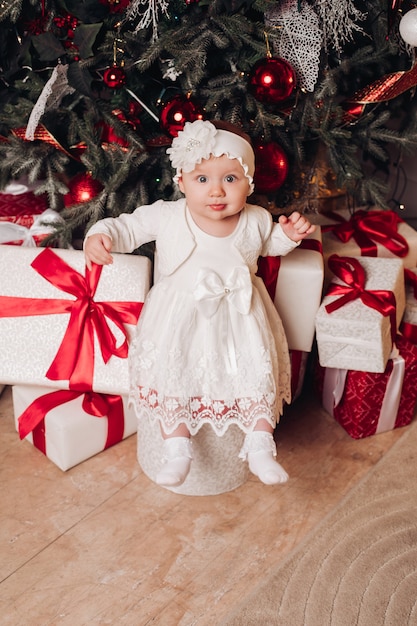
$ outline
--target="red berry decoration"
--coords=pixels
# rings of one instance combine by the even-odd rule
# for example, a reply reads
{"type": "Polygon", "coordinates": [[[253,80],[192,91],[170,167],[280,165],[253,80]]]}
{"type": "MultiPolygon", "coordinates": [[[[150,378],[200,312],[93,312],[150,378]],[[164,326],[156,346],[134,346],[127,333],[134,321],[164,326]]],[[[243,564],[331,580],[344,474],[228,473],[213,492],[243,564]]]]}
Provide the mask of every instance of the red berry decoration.
{"type": "Polygon", "coordinates": [[[105,70],[103,74],[103,81],[109,88],[114,89],[119,89],[125,84],[126,80],[126,76],[125,72],[122,67],[118,66],[117,64],[113,64],[113,65],[105,70]]]}
{"type": "Polygon", "coordinates": [[[288,172],[288,160],[286,155],[282,148],[277,143],[273,142],[264,143],[257,141],[254,146],[256,168],[254,177],[255,193],[266,194],[276,192],[282,185],[286,179],[288,172]]]}
{"type": "Polygon", "coordinates": [[[279,58],[268,57],[258,61],[253,67],[249,77],[249,90],[259,102],[275,104],[285,101],[291,96],[296,84],[296,76],[292,67],[285,59],[279,58]]]}
{"type": "Polygon", "coordinates": [[[179,94],[175,96],[164,105],[160,115],[160,126],[172,137],[176,137],[183,128],[186,122],[192,122],[199,119],[203,119],[203,111],[201,106],[193,99],[191,97],[179,94]]]}
{"type": "Polygon", "coordinates": [[[68,185],[69,191],[64,197],[64,205],[67,207],[76,204],[84,203],[90,201],[102,191],[103,187],[99,181],[93,178],[89,172],[81,172],[72,178],[68,185]]]}

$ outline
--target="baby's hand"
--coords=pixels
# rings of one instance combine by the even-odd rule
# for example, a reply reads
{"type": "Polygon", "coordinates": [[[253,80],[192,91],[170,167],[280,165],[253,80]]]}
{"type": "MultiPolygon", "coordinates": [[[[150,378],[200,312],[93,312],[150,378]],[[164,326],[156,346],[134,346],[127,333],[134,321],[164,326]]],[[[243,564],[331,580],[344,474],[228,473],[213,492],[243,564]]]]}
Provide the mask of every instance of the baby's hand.
{"type": "Polygon", "coordinates": [[[279,222],[284,232],[289,238],[295,242],[301,241],[304,238],[315,231],[315,226],[311,224],[307,218],[298,212],[294,212],[288,217],[282,214],[279,218],[279,222]]]}
{"type": "Polygon", "coordinates": [[[103,234],[94,234],[87,238],[84,245],[84,251],[87,269],[92,270],[92,263],[95,263],[99,265],[104,265],[113,263],[113,258],[110,252],[112,248],[112,242],[111,238],[103,234]]]}

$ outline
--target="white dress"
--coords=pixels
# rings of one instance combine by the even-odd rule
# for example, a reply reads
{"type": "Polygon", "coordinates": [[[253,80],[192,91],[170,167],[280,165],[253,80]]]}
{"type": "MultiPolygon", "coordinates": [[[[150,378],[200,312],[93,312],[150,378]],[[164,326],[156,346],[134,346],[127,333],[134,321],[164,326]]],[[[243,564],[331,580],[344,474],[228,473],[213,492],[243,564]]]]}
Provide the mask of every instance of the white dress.
{"type": "Polygon", "coordinates": [[[284,401],[289,401],[290,371],[287,343],[281,322],[260,278],[251,275],[241,256],[233,245],[233,239],[238,235],[240,226],[228,237],[216,237],[207,234],[198,228],[187,211],[187,220],[197,244],[191,256],[170,276],[163,277],[152,287],[139,321],[137,336],[131,348],[130,360],[135,402],[139,415],[144,411],[160,420],[166,433],[170,433],[181,423],[185,423],[191,434],[195,434],[204,423],[209,423],[218,435],[222,435],[231,423],[237,424],[244,432],[250,432],[259,418],[263,418],[275,427],[284,401]]]}
{"type": "Polygon", "coordinates": [[[131,396],[139,418],[146,412],[150,418],[159,420],[167,433],[171,433],[183,422],[193,435],[207,422],[219,436],[223,435],[230,424],[236,424],[246,433],[251,431],[259,419],[264,418],[274,428],[282,411],[283,403],[290,401],[290,365],[286,338],[281,321],[261,279],[256,276],[259,255],[287,254],[297,245],[286,237],[265,209],[251,205],[245,206],[235,231],[228,237],[214,237],[197,228],[189,213],[184,199],[172,202],[158,201],[152,205],[140,207],[131,214],[123,214],[117,218],[107,218],[96,223],[86,234],[104,233],[112,238],[114,252],[131,252],[147,241],[156,241],[160,275],[147,296],[138,322],[136,335],[129,349],[130,380],[131,396]]]}

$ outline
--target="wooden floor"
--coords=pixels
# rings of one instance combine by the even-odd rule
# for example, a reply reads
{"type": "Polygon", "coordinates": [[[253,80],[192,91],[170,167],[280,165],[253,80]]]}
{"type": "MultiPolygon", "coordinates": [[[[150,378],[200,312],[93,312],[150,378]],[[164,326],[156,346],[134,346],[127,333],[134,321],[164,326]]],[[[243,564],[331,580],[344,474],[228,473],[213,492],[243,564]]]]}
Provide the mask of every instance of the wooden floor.
{"type": "Polygon", "coordinates": [[[231,493],[207,497],[179,496],[156,486],[141,471],[136,459],[136,441],[134,436],[64,473],[26,441],[21,442],[14,429],[10,386],[0,397],[1,518],[0,525],[0,613],[2,626],[91,626],[95,625],[140,626],[218,626],[248,592],[268,574],[337,503],[348,490],[371,468],[402,434],[401,429],[359,441],[352,440],[321,408],[310,391],[288,409],[278,428],[278,457],[290,475],[289,483],[281,486],[266,487],[253,478],[231,493]]]}

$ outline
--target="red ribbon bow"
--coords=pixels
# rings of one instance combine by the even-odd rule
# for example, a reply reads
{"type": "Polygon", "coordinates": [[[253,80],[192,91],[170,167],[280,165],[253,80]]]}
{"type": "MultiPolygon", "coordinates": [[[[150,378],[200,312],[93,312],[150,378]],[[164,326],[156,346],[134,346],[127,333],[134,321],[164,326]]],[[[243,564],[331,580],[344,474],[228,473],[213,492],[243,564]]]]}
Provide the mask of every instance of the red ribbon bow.
{"type": "MultiPolygon", "coordinates": [[[[28,406],[18,419],[19,433],[21,440],[33,431],[34,445],[46,454],[44,420],[48,412],[55,408],[80,396],[84,392],[69,390],[57,390],[37,398],[28,406]]],[[[90,391],[84,393],[82,407],[85,412],[99,418],[108,417],[108,429],[105,449],[117,443],[123,439],[124,431],[124,417],[123,402],[121,396],[109,394],[101,394],[90,391]]]]}
{"type": "Polygon", "coordinates": [[[391,330],[392,341],[395,341],[396,331],[396,300],[395,295],[392,291],[384,290],[365,290],[366,276],[364,268],[356,258],[346,257],[341,257],[337,255],[331,255],[328,260],[329,269],[340,279],[346,284],[341,284],[333,283],[330,287],[326,295],[340,295],[341,297],[325,306],[326,312],[331,313],[348,303],[358,298],[360,298],[365,305],[376,310],[384,316],[390,316],[391,330]]]}
{"type": "Polygon", "coordinates": [[[63,313],[70,313],[70,319],[63,339],[51,365],[45,376],[52,380],[69,380],[71,389],[82,391],[91,390],[94,370],[94,332],[97,336],[103,359],[106,364],[112,355],[126,359],[128,351],[128,337],[124,324],[136,324],[143,306],[143,302],[95,302],[94,297],[103,267],[95,264],[90,272],[87,267],[85,277],[64,262],[61,258],[48,248],[39,254],[34,260],[31,265],[38,273],[56,287],[75,296],[76,300],[60,299],[49,299],[0,296],[0,317],[14,317],[63,313]],[[121,332],[124,338],[121,345],[117,347],[117,340],[106,320],[110,319],[121,332]]]}
{"type": "Polygon", "coordinates": [[[331,231],[344,243],[348,242],[352,237],[360,248],[362,256],[377,256],[377,251],[376,242],[387,248],[390,252],[399,257],[404,257],[408,254],[409,248],[408,244],[405,238],[397,232],[398,224],[402,222],[401,218],[397,214],[392,211],[386,211],[380,210],[370,211],[358,210],[347,220],[337,213],[331,212],[325,214],[341,223],[334,225],[326,225],[322,226],[323,232],[331,231]]]}

